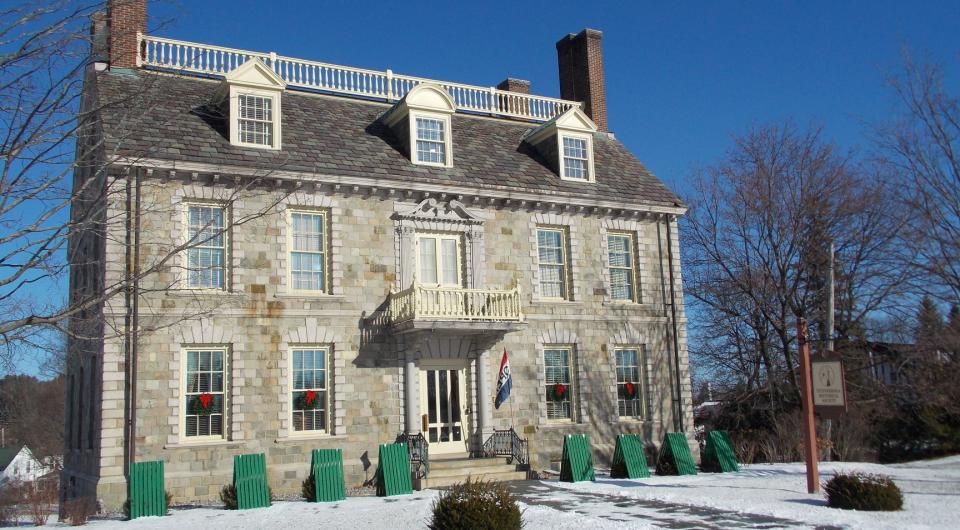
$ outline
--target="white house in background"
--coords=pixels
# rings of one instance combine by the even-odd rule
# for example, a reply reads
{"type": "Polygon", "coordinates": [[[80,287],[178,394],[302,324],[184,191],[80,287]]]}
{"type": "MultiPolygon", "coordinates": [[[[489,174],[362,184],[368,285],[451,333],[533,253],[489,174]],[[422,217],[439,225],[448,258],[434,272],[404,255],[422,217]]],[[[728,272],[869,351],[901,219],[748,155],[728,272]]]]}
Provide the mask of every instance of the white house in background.
{"type": "Polygon", "coordinates": [[[2,474],[0,474],[0,484],[5,484],[11,481],[28,482],[33,482],[48,473],[50,469],[38,460],[26,445],[19,448],[15,447],[6,447],[0,448],[0,469],[2,469],[2,474]]]}

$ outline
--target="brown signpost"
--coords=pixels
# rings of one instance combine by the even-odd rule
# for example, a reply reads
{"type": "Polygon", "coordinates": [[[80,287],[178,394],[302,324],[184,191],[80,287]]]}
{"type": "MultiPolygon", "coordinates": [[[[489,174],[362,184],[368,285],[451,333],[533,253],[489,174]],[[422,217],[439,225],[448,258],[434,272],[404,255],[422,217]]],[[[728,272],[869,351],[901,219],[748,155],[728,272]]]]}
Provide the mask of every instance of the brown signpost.
{"type": "Polygon", "coordinates": [[[798,334],[798,344],[802,393],[802,403],[804,446],[804,452],[806,467],[808,493],[819,493],[819,485],[818,458],[814,412],[814,404],[810,347],[807,337],[807,326],[805,318],[798,318],[797,324],[798,334]]]}

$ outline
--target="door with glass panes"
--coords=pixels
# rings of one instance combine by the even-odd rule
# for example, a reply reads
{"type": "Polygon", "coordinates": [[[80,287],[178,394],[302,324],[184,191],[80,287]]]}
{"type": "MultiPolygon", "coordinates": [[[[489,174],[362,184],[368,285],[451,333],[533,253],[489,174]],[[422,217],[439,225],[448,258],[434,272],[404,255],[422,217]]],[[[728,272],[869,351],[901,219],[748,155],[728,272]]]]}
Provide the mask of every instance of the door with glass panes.
{"type": "Polygon", "coordinates": [[[468,424],[467,426],[465,363],[455,362],[432,362],[422,361],[420,365],[420,384],[422,424],[422,430],[429,443],[431,454],[464,453],[467,448],[468,424]]]}

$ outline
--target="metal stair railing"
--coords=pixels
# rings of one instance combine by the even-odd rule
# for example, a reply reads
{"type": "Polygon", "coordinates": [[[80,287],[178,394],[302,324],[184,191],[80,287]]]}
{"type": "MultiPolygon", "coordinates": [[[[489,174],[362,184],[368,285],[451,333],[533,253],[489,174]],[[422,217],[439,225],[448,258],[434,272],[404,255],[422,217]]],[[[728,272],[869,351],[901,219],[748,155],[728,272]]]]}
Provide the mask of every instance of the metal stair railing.
{"type": "Polygon", "coordinates": [[[488,457],[504,456],[508,458],[508,463],[512,463],[522,467],[528,470],[530,464],[528,440],[520,437],[513,428],[502,430],[494,430],[494,432],[485,442],[483,446],[483,454],[488,457]]]}
{"type": "Polygon", "coordinates": [[[395,443],[403,443],[407,444],[410,459],[411,471],[417,479],[425,479],[429,472],[429,443],[422,433],[411,435],[404,433],[400,433],[396,438],[395,443]]]}

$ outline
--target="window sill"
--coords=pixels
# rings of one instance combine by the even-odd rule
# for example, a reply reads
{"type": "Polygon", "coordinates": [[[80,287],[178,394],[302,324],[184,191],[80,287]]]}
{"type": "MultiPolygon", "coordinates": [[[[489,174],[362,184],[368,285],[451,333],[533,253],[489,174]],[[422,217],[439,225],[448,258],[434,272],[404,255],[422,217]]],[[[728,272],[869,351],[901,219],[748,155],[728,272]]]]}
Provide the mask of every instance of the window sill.
{"type": "Polygon", "coordinates": [[[639,302],[611,300],[604,300],[603,306],[615,308],[636,309],[654,310],[657,308],[654,304],[639,302]]]}
{"type": "Polygon", "coordinates": [[[279,444],[292,444],[313,441],[336,440],[346,440],[348,435],[326,434],[328,433],[317,434],[296,434],[278,438],[274,440],[274,443],[279,444]]]}
{"type": "Polygon", "coordinates": [[[273,298],[296,299],[323,300],[338,301],[342,301],[346,300],[346,296],[341,294],[320,293],[314,292],[295,293],[291,292],[276,292],[273,298]]]}
{"type": "Polygon", "coordinates": [[[165,292],[166,296],[175,297],[192,297],[199,296],[222,297],[232,297],[239,298],[245,295],[241,292],[240,292],[217,289],[194,289],[182,288],[180,289],[170,289],[165,292]]]}
{"type": "Polygon", "coordinates": [[[539,429],[552,430],[558,430],[566,428],[572,428],[581,426],[581,424],[572,420],[546,420],[546,423],[543,423],[538,426],[539,429]]]}
{"type": "Polygon", "coordinates": [[[553,299],[538,298],[538,299],[531,300],[533,304],[545,304],[568,305],[573,306],[582,305],[584,302],[577,300],[553,299]]]}
{"type": "Polygon", "coordinates": [[[162,449],[177,449],[201,447],[241,447],[244,442],[229,440],[204,440],[200,441],[182,441],[177,443],[164,445],[162,449]]]}

